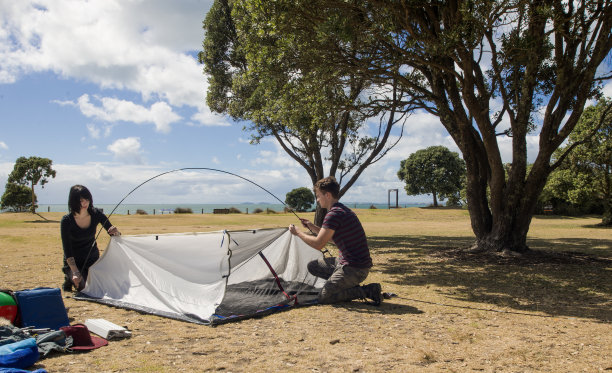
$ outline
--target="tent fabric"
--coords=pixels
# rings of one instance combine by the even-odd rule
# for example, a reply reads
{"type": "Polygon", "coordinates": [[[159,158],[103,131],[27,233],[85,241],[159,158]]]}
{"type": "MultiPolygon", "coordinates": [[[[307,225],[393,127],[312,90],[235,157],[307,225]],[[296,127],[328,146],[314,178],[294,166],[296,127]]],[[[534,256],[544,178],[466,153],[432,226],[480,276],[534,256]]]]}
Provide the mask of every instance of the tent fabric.
{"type": "Polygon", "coordinates": [[[286,228],[248,230],[171,234],[124,236],[113,236],[100,259],[90,268],[86,286],[75,298],[94,301],[200,324],[214,324],[270,312],[296,304],[284,294],[295,296],[299,305],[313,304],[324,281],[308,273],[307,262],[320,258],[322,254],[291,234],[286,228]],[[273,274],[261,256],[265,257],[278,277],[284,292],[279,287],[273,274]]]}

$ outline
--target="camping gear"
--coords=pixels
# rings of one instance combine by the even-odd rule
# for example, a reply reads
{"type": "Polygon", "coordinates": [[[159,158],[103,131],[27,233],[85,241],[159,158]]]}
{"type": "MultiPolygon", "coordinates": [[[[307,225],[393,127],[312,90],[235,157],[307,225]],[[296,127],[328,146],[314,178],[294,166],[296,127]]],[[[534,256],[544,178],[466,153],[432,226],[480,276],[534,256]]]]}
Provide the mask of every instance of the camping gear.
{"type": "Polygon", "coordinates": [[[59,288],[40,288],[18,291],[14,292],[17,302],[22,327],[47,328],[57,331],[60,327],[69,325],[68,315],[61,296],[61,292],[59,288]]]}
{"type": "Polygon", "coordinates": [[[96,349],[100,347],[108,345],[108,341],[100,337],[91,335],[91,334],[87,327],[83,324],[75,324],[75,325],[63,327],[61,329],[66,335],[68,337],[72,337],[72,345],[70,348],[73,350],[87,350],[96,349]]]}
{"type": "Polygon", "coordinates": [[[125,328],[104,319],[88,319],[84,322],[90,331],[106,339],[121,338],[130,337],[132,333],[125,328]]]}
{"type": "Polygon", "coordinates": [[[39,357],[38,347],[34,338],[29,338],[7,344],[5,344],[0,346],[0,368],[26,368],[33,365],[38,361],[39,357]]]}
{"type": "Polygon", "coordinates": [[[0,318],[3,318],[7,320],[12,324],[14,324],[16,318],[18,313],[18,309],[17,304],[15,300],[12,295],[4,291],[0,291],[0,318]]]}
{"type": "Polygon", "coordinates": [[[59,330],[41,333],[34,335],[38,349],[41,359],[49,355],[52,351],[56,351],[61,353],[65,353],[72,345],[73,341],[67,337],[64,331],[59,330]]]}
{"type": "Polygon", "coordinates": [[[312,248],[291,234],[286,228],[248,230],[155,235],[113,236],[100,259],[90,269],[86,287],[74,298],[100,302],[119,307],[128,308],[190,322],[210,325],[271,312],[294,305],[314,304],[325,281],[312,275],[307,271],[307,263],[322,257],[321,252],[312,248]]]}

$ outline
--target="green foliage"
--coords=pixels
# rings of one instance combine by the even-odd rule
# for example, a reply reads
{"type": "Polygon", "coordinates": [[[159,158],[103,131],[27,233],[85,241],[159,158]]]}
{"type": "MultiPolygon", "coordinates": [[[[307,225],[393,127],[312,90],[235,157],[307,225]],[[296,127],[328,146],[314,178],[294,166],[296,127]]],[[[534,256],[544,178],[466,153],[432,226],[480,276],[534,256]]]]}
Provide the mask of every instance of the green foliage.
{"type": "Polygon", "coordinates": [[[308,188],[304,187],[293,189],[293,190],[286,194],[286,198],[285,203],[293,209],[299,212],[304,212],[309,210],[315,202],[315,197],[312,191],[308,188]]]}
{"type": "Polygon", "coordinates": [[[235,207],[231,207],[230,209],[229,207],[229,213],[232,214],[241,214],[242,212],[241,210],[235,207]]]}
{"type": "MultiPolygon", "coordinates": [[[[5,191],[1,198],[0,203],[0,209],[5,210],[20,211],[24,211],[31,210],[32,206],[32,189],[26,186],[14,183],[6,183],[5,191]]],[[[34,194],[34,200],[36,203],[36,197],[34,194]]]]}
{"type": "Polygon", "coordinates": [[[379,97],[395,97],[395,89],[384,83],[380,86],[359,74],[347,74],[330,66],[322,60],[317,43],[311,43],[310,37],[332,38],[350,44],[358,43],[358,39],[344,33],[343,18],[335,18],[339,25],[325,34],[305,35],[299,29],[287,30],[279,28],[287,21],[285,10],[292,4],[284,2],[262,2],[258,0],[216,0],[204,21],[205,38],[199,58],[209,79],[206,104],[215,112],[227,114],[246,123],[245,128],[251,135],[251,142],[256,144],[266,137],[273,137],[290,156],[306,170],[313,184],[318,180],[329,175],[337,176],[342,188],[340,192],[341,197],[368,166],[381,158],[395,144],[387,145],[391,130],[403,116],[381,120],[378,130],[364,131],[366,119],[373,117],[383,118],[388,106],[381,107],[377,102],[379,97]],[[376,88],[376,96],[371,92],[376,88]]]}
{"type": "Polygon", "coordinates": [[[405,189],[408,195],[433,194],[433,205],[438,207],[437,198],[443,199],[451,197],[458,201],[465,174],[465,163],[456,152],[452,152],[443,146],[432,146],[414,153],[400,163],[400,169],[397,174],[399,179],[405,182],[405,189]]]}
{"type": "Polygon", "coordinates": [[[603,98],[595,105],[585,109],[574,131],[569,137],[567,144],[555,151],[554,159],[561,161],[559,168],[552,173],[540,199],[542,203],[552,204],[557,212],[567,211],[577,213],[592,213],[602,209],[603,216],[602,223],[606,225],[612,224],[612,100],[608,98],[603,98]]]}
{"type": "Polygon", "coordinates": [[[34,191],[35,185],[40,184],[43,188],[50,178],[55,178],[56,174],[56,171],[52,169],[52,160],[35,156],[27,158],[25,157],[21,157],[17,159],[13,170],[8,177],[8,183],[23,185],[29,185],[31,190],[31,203],[30,208],[32,212],[35,212],[36,206],[36,201],[34,191]]]}
{"type": "MultiPolygon", "coordinates": [[[[311,60],[343,75],[356,74],[397,89],[402,95],[400,110],[408,112],[416,107],[437,116],[461,152],[466,163],[466,196],[476,239],[476,249],[487,251],[527,251],[526,237],[536,202],[552,169],[550,163],[552,154],[572,132],[587,100],[597,96],[599,83],[611,78],[604,60],[610,56],[612,15],[610,1],[579,3],[555,0],[545,3],[522,0],[512,1],[491,0],[456,2],[418,0],[411,1],[277,0],[267,11],[271,29],[277,35],[288,34],[314,51],[311,60]],[[527,135],[539,130],[539,146],[534,163],[528,172],[527,135]],[[500,144],[511,144],[511,160],[503,159],[500,144]]],[[[378,100],[392,110],[397,109],[397,100],[378,100]]],[[[250,4],[263,4],[257,0],[242,0],[250,4]]]]}
{"type": "Polygon", "coordinates": [[[175,214],[192,214],[193,212],[191,208],[177,207],[174,211],[175,214]]]}

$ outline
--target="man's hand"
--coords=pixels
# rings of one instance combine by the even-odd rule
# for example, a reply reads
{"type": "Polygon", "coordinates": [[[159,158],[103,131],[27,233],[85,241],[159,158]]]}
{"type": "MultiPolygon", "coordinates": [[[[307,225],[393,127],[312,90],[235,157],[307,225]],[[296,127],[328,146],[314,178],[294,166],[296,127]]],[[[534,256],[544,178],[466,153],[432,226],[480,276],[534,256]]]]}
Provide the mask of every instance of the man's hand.
{"type": "Polygon", "coordinates": [[[310,224],[313,224],[307,219],[299,218],[302,224],[305,228],[308,228],[310,224]]]}
{"type": "Polygon", "coordinates": [[[294,235],[298,235],[299,232],[298,232],[296,227],[294,226],[296,225],[290,224],[289,227],[289,231],[294,235]]]}
{"type": "Polygon", "coordinates": [[[116,236],[121,235],[121,234],[118,229],[115,226],[111,226],[108,231],[108,234],[111,236],[116,236]]]}

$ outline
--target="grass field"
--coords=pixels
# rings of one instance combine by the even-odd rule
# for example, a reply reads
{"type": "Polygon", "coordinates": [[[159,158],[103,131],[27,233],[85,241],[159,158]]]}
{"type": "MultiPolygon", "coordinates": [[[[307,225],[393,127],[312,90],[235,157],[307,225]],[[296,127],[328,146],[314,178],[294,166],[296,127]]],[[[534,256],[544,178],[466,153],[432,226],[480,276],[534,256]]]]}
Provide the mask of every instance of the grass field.
{"type": "MultiPolygon", "coordinates": [[[[473,237],[467,211],[448,209],[408,208],[389,210],[356,210],[367,232],[375,266],[366,282],[381,282],[384,291],[398,294],[378,308],[359,302],[299,308],[263,317],[213,327],[201,326],[73,299],[69,293],[63,298],[73,324],[91,318],[102,318],[127,327],[133,332],[132,338],[110,342],[108,346],[85,353],[57,354],[42,360],[34,368],[44,368],[51,372],[241,372],[245,371],[338,372],[612,372],[612,229],[598,227],[599,218],[534,217],[527,244],[539,254],[522,257],[476,256],[457,249],[472,244],[473,237]]],[[[0,287],[16,290],[45,286],[60,287],[63,279],[60,271],[62,255],[59,227],[60,213],[41,213],[46,221],[35,215],[0,213],[0,287]]],[[[112,216],[111,221],[125,234],[184,232],[285,226],[298,221],[293,214],[243,215],[182,214],[147,216],[112,216]]],[[[109,237],[103,233],[97,242],[102,250],[109,237]]],[[[311,219],[313,214],[300,214],[311,219]]]]}

